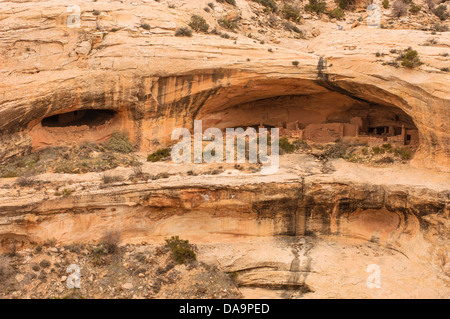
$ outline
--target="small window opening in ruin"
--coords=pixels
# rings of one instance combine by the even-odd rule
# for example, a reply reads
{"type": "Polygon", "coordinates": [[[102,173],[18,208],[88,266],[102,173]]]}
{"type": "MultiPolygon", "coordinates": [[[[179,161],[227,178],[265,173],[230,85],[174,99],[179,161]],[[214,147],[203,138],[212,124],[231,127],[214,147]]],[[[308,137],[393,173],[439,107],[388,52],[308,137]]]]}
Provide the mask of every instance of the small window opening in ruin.
{"type": "Polygon", "coordinates": [[[406,141],[411,141],[411,135],[407,135],[406,139],[408,140],[406,141]]]}
{"type": "Polygon", "coordinates": [[[93,127],[105,124],[105,123],[113,118],[115,114],[115,112],[111,110],[100,110],[89,109],[85,110],[81,110],[69,112],[55,115],[42,119],[42,126],[47,127],[58,127],[79,126],[86,125],[90,127],[93,127]]]}
{"type": "Polygon", "coordinates": [[[370,134],[383,135],[388,133],[389,131],[389,127],[385,126],[380,126],[382,127],[373,127],[369,128],[369,132],[370,134]]]}

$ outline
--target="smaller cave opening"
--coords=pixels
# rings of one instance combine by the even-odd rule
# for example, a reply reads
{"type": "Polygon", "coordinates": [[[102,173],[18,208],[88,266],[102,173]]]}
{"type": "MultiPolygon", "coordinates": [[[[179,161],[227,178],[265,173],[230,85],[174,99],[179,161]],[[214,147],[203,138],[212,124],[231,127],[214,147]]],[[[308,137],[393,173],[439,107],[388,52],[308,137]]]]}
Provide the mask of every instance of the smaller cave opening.
{"type": "Polygon", "coordinates": [[[44,118],[41,123],[43,127],[60,127],[81,126],[85,125],[89,127],[93,127],[102,125],[114,118],[116,112],[109,110],[83,109],[85,110],[78,110],[70,112],[64,113],[59,114],[44,118]]]}
{"type": "Polygon", "coordinates": [[[231,127],[236,130],[236,129],[241,128],[245,131],[250,128],[252,128],[256,130],[258,132],[260,128],[264,128],[268,130],[270,132],[271,128],[272,129],[277,127],[273,125],[263,124],[261,121],[259,124],[243,125],[242,125],[231,127]]]}

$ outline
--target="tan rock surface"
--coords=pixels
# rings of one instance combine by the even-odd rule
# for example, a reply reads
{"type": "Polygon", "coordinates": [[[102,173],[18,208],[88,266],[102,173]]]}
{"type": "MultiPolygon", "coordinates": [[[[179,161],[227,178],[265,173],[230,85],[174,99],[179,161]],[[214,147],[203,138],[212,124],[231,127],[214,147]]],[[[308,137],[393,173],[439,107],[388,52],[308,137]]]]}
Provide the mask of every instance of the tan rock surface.
{"type": "MultiPolygon", "coordinates": [[[[103,143],[117,131],[126,131],[140,153],[136,155],[143,164],[143,173],[168,177],[146,181],[132,179],[133,168],[120,167],[107,172],[74,175],[47,173],[36,176],[32,186],[20,186],[14,178],[0,178],[0,239],[2,252],[8,252],[11,240],[27,248],[55,237],[60,245],[99,240],[106,230],[116,229],[122,233],[124,243],[159,245],[169,236],[179,235],[198,245],[200,259],[234,275],[244,297],[329,298],[449,297],[450,127],[449,73],[441,70],[449,67],[450,33],[416,30],[414,24],[434,24],[437,18],[425,13],[393,22],[389,11],[383,11],[383,23],[394,22],[386,29],[369,28],[362,22],[355,28],[350,27],[366,13],[350,12],[344,21],[332,21],[308,13],[300,25],[302,36],[286,29],[279,20],[273,27],[261,6],[251,1],[237,0],[238,8],[219,3],[209,14],[203,10],[209,1],[184,0],[175,2],[162,1],[78,1],[81,11],[81,28],[70,28],[67,24],[69,1],[4,1],[0,3],[0,159],[2,165],[12,159],[50,147],[79,145],[86,142],[103,143]],[[279,174],[267,176],[237,169],[232,165],[221,167],[220,174],[211,174],[207,165],[144,162],[144,155],[171,143],[171,133],[174,127],[193,128],[194,120],[200,119],[219,128],[260,124],[261,120],[274,126],[297,117],[319,123],[349,115],[353,111],[372,107],[381,115],[388,109],[419,130],[420,145],[411,162],[372,166],[340,160],[323,160],[311,153],[283,155],[279,174]],[[92,126],[87,125],[52,127],[52,116],[67,113],[71,117],[84,110],[108,110],[111,117],[92,126]],[[192,37],[175,37],[175,29],[187,24],[192,14],[202,14],[210,26],[230,35],[230,39],[211,33],[194,33],[192,37]],[[409,46],[417,50],[423,65],[414,69],[389,65],[409,46]],[[380,265],[382,273],[382,289],[368,289],[366,283],[370,263],[380,265]],[[241,15],[242,19],[236,34],[217,25],[220,18],[241,15]],[[105,173],[122,177],[120,181],[107,184],[103,182],[105,173]],[[327,69],[318,70],[320,57],[327,59],[327,69]]],[[[128,297],[137,286],[123,280],[117,287],[129,291],[128,297]]]]}
{"type": "MultiPolygon", "coordinates": [[[[420,133],[420,148],[413,161],[418,165],[448,171],[449,146],[448,108],[449,74],[438,70],[448,64],[448,59],[439,54],[448,52],[449,34],[444,32],[438,36],[438,45],[422,46],[430,36],[428,32],[413,30],[395,30],[375,29],[362,26],[352,30],[338,31],[326,23],[316,22],[324,32],[318,37],[308,40],[282,39],[279,45],[261,44],[238,33],[236,42],[213,35],[195,34],[192,38],[174,37],[174,29],[187,23],[190,15],[207,5],[196,1],[184,1],[176,5],[184,10],[168,9],[165,2],[139,2],[130,3],[102,2],[81,2],[81,28],[68,28],[66,24],[68,2],[46,2],[3,2],[0,14],[1,64],[0,109],[3,133],[1,154],[3,158],[34,148],[48,146],[39,142],[42,135],[40,121],[44,117],[81,108],[108,108],[118,112],[121,119],[117,127],[127,130],[142,150],[155,149],[153,139],[168,142],[172,128],[180,125],[189,126],[198,109],[212,104],[219,108],[282,95],[297,94],[317,94],[331,90],[370,102],[396,106],[403,110],[412,118],[420,133]],[[396,68],[376,62],[375,52],[389,53],[389,49],[404,49],[411,46],[417,49],[425,65],[418,70],[396,68]],[[328,82],[317,81],[317,65],[320,55],[328,58],[328,82]],[[107,20],[116,30],[98,28],[97,24],[107,20]],[[152,27],[147,31],[139,26],[145,22],[152,27]],[[91,14],[96,7],[102,13],[98,16],[91,14]],[[291,65],[294,60],[300,61],[298,68],[291,65]]],[[[247,2],[241,0],[239,10],[250,15],[247,2]]],[[[204,12],[211,27],[216,21],[204,12]]],[[[236,9],[220,5],[224,13],[236,9]]]]}

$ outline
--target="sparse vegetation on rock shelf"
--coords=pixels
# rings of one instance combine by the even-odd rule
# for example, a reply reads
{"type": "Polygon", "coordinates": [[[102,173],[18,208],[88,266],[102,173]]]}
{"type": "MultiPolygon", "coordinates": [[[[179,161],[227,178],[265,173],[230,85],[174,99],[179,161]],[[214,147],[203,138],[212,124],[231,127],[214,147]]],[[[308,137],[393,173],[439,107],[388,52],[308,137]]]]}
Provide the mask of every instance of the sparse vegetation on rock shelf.
{"type": "Polygon", "coordinates": [[[105,148],[109,150],[127,154],[134,151],[134,147],[131,143],[127,134],[122,132],[115,132],[110,138],[104,145],[105,148]]]}
{"type": "Polygon", "coordinates": [[[160,149],[152,153],[147,157],[147,161],[153,162],[157,162],[168,158],[171,154],[171,153],[170,149],[166,148],[162,149],[160,149]]]}
{"type": "Polygon", "coordinates": [[[447,9],[446,5],[442,4],[441,4],[433,10],[433,13],[442,21],[443,21],[447,20],[450,15],[450,14],[447,9]]]}
{"type": "Polygon", "coordinates": [[[196,255],[194,251],[194,247],[190,244],[188,240],[184,240],[179,238],[179,236],[173,236],[169,239],[166,239],[166,244],[171,251],[175,260],[180,264],[182,264],[196,260],[196,255]]]}
{"type": "Polygon", "coordinates": [[[407,5],[401,0],[396,0],[393,4],[392,8],[392,12],[394,16],[398,18],[403,16],[407,15],[407,5]]]}
{"type": "MultiPolygon", "coordinates": [[[[232,4],[230,5],[236,6],[236,1],[234,0],[216,0],[217,2],[221,3],[225,3],[232,4]]],[[[214,5],[211,3],[210,3],[210,4],[214,5]]]]}
{"type": "Polygon", "coordinates": [[[182,37],[191,37],[192,35],[192,30],[188,27],[181,27],[177,29],[175,33],[175,36],[182,37]]]}
{"type": "Polygon", "coordinates": [[[344,10],[339,7],[337,7],[332,10],[329,11],[328,14],[331,18],[335,18],[339,20],[341,20],[345,15],[345,14],[344,10]]]}
{"type": "Polygon", "coordinates": [[[406,53],[401,55],[401,64],[406,67],[409,68],[414,68],[419,66],[424,63],[422,63],[419,58],[418,53],[417,51],[410,48],[406,51],[406,53]]]}
{"type": "Polygon", "coordinates": [[[283,12],[283,15],[286,19],[294,21],[299,22],[301,18],[300,12],[300,8],[299,7],[288,4],[286,5],[285,5],[282,12],[283,12]]]}
{"type": "Polygon", "coordinates": [[[272,12],[276,12],[278,9],[276,2],[273,0],[253,0],[253,1],[258,3],[262,5],[266,8],[267,11],[272,12]]]}
{"type": "Polygon", "coordinates": [[[117,253],[119,249],[119,245],[121,241],[121,235],[120,231],[114,230],[110,230],[104,233],[102,238],[101,243],[105,248],[107,252],[107,253],[112,254],[117,253]]]}
{"type": "Polygon", "coordinates": [[[238,29],[238,24],[236,21],[232,21],[225,18],[222,18],[218,20],[218,24],[222,27],[234,32],[238,29]]]}
{"type": "Polygon", "coordinates": [[[198,15],[193,15],[192,17],[191,15],[191,20],[189,24],[190,28],[195,31],[200,32],[207,32],[209,28],[209,26],[204,18],[198,15]]]}
{"type": "Polygon", "coordinates": [[[316,14],[326,13],[326,4],[324,1],[316,0],[309,0],[309,3],[304,7],[305,11],[317,13],[316,14]]]}

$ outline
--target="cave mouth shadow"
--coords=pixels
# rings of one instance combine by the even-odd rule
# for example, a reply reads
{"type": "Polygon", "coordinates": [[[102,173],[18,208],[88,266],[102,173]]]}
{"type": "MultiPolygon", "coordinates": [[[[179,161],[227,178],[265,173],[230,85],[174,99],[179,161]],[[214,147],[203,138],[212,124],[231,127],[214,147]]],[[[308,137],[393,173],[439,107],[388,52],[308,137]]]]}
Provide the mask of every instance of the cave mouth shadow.
{"type": "Polygon", "coordinates": [[[103,109],[85,109],[83,110],[77,110],[65,113],[58,114],[48,117],[44,118],[41,122],[43,127],[60,127],[83,126],[94,127],[103,125],[114,118],[117,112],[111,110],[103,109]]]}
{"type": "Polygon", "coordinates": [[[263,128],[267,129],[278,128],[281,137],[296,138],[317,143],[324,143],[335,142],[345,138],[354,138],[372,146],[386,144],[402,147],[408,145],[417,148],[420,142],[418,129],[413,119],[402,108],[388,103],[382,104],[359,99],[336,91],[328,91],[312,94],[276,95],[276,91],[272,97],[259,98],[255,97],[229,99],[226,104],[220,104],[220,99],[215,103],[213,98],[205,104],[195,115],[195,120],[203,120],[203,131],[210,127],[218,128],[223,131],[229,128],[258,129],[263,128]]]}

